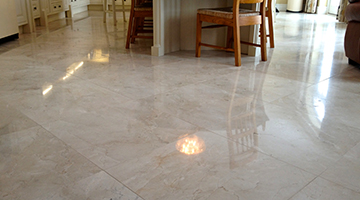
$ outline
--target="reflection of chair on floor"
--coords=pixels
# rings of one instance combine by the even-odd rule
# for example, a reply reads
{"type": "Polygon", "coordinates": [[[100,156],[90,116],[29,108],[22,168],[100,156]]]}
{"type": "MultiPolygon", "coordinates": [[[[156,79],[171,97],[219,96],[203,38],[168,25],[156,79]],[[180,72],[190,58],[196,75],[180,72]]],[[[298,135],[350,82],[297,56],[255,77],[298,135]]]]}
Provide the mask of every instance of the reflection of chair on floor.
{"type": "Polygon", "coordinates": [[[135,38],[145,38],[152,39],[153,37],[154,36],[144,35],[139,35],[139,33],[151,33],[153,32],[152,25],[153,9],[152,11],[152,0],[132,0],[131,3],[131,7],[129,21],[127,37],[126,46],[127,50],[130,46],[130,43],[134,43],[135,42],[135,38]]]}
{"type": "Polygon", "coordinates": [[[125,23],[126,22],[125,9],[124,0],[121,0],[122,4],[122,9],[120,10],[116,10],[116,6],[115,1],[117,0],[110,0],[112,3],[111,7],[113,8],[110,11],[109,7],[108,0],[103,0],[103,20],[105,24],[106,22],[106,18],[107,20],[106,14],[108,13],[112,13],[115,27],[117,23],[116,16],[116,12],[118,11],[122,11],[123,15],[123,19],[125,23]]]}
{"type": "MultiPolygon", "coordinates": [[[[259,112],[263,112],[264,106],[256,107],[263,103],[257,101],[262,101],[261,96],[261,92],[264,79],[265,73],[252,73],[247,77],[249,78],[248,85],[246,89],[246,93],[236,94],[238,81],[240,75],[240,71],[239,69],[237,76],[231,99],[228,113],[228,117],[227,136],[230,140],[228,140],[228,144],[230,157],[230,168],[232,169],[245,164],[257,158],[257,151],[255,147],[258,146],[258,139],[257,130],[258,122],[256,118],[258,109],[259,112]],[[264,77],[255,77],[260,74],[264,77]],[[263,110],[261,111],[259,109],[263,110]]],[[[265,128],[265,121],[261,121],[261,125],[265,128]]],[[[245,88],[240,88],[243,90],[245,88]]]]}

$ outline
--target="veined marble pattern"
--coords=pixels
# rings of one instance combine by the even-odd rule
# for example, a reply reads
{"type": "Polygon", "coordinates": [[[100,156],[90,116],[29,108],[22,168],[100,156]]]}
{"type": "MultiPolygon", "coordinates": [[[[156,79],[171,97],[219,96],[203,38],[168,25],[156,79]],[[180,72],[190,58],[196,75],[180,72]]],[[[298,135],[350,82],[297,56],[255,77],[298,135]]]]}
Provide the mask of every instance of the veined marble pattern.
{"type": "Polygon", "coordinates": [[[342,47],[346,24],[337,22],[334,16],[287,13],[281,13],[276,16],[276,49],[268,49],[268,62],[261,62],[259,56],[254,57],[242,55],[242,67],[234,67],[233,54],[219,51],[204,51],[201,58],[195,58],[194,51],[179,51],[160,57],[150,57],[151,40],[139,40],[128,50],[124,49],[127,25],[118,19],[118,26],[114,27],[110,18],[104,25],[101,12],[93,12],[88,16],[74,22],[64,21],[52,22],[49,31],[40,30],[36,35],[22,35],[19,40],[0,45],[0,199],[102,199],[106,200],[139,199],[151,200],[158,199],[244,199],[248,200],[289,199],[360,199],[360,124],[360,70],[348,64],[342,47]]]}

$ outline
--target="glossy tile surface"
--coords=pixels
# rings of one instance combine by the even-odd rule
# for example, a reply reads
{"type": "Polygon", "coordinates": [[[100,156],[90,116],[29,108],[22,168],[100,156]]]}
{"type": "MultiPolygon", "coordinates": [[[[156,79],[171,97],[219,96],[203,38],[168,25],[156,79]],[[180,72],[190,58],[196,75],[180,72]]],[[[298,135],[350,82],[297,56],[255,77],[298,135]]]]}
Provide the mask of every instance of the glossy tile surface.
{"type": "Polygon", "coordinates": [[[35,35],[23,35],[20,40],[0,45],[0,199],[175,199],[293,199],[360,199],[360,124],[360,70],[348,64],[342,47],[346,24],[336,22],[335,16],[286,13],[279,13],[276,18],[276,49],[268,49],[268,62],[261,62],[259,56],[254,57],[242,55],[242,67],[234,67],[233,54],[219,51],[204,51],[201,58],[195,58],[194,51],[179,51],[160,57],[150,57],[151,40],[139,40],[128,50],[124,49],[127,26],[119,19],[117,28],[113,26],[110,18],[107,24],[103,24],[101,13],[94,12],[85,17],[70,23],[64,21],[54,22],[48,31],[41,30],[35,35]]]}

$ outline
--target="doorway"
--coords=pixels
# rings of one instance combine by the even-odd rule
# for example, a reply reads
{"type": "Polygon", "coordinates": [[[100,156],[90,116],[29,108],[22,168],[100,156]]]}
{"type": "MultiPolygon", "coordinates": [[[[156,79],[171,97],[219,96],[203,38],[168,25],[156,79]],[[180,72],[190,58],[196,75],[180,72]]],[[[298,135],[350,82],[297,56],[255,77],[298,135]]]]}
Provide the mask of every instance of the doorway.
{"type": "Polygon", "coordinates": [[[329,0],[328,13],[329,14],[337,15],[339,4],[340,6],[340,0],[329,0]]]}

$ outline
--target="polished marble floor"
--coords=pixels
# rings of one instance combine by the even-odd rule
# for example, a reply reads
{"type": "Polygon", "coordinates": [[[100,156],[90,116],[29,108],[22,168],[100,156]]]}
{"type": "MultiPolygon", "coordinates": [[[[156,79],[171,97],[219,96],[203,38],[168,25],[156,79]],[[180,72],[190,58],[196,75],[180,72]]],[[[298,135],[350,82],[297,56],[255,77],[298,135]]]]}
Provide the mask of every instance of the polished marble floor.
{"type": "Polygon", "coordinates": [[[276,49],[268,49],[268,62],[261,62],[259,57],[242,56],[242,67],[233,67],[234,59],[231,53],[212,51],[204,51],[201,58],[195,58],[194,51],[175,52],[161,57],[150,57],[151,40],[138,41],[129,51],[124,48],[126,26],[120,19],[117,27],[113,28],[111,19],[104,25],[100,15],[90,13],[90,16],[65,26],[35,35],[22,35],[20,39],[0,46],[0,199],[91,199],[98,200],[141,199],[148,200],[206,199],[223,200],[244,199],[249,200],[272,199],[276,200],[287,199],[297,200],[310,199],[360,199],[360,70],[349,65],[344,55],[343,42],[346,24],[336,22],[335,16],[280,13],[276,19],[276,49]]]}

